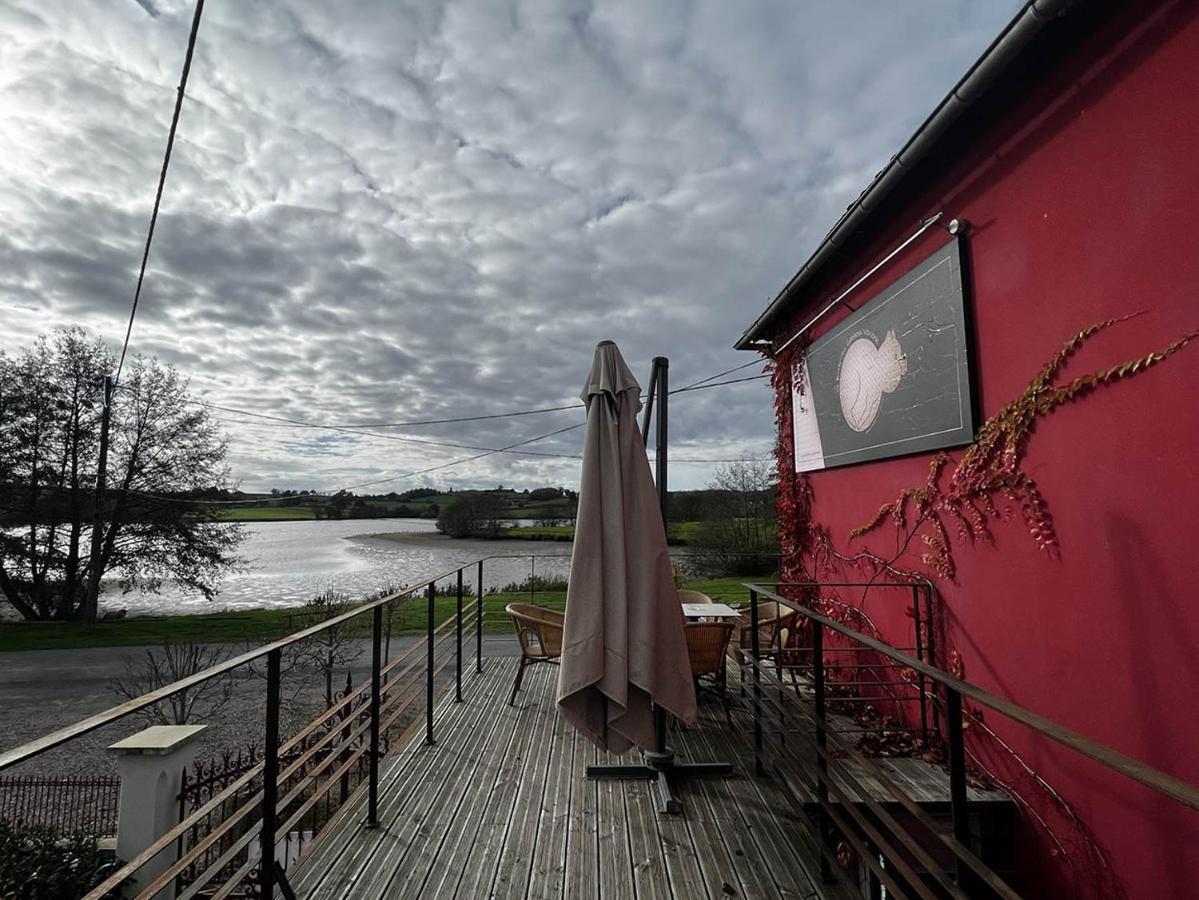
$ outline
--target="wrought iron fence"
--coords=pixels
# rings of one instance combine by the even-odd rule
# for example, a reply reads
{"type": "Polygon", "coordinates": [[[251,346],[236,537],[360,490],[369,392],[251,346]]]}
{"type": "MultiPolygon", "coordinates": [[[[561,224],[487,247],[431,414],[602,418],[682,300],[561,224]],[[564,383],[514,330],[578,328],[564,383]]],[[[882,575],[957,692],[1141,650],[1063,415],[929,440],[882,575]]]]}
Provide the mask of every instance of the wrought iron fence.
{"type": "Polygon", "coordinates": [[[17,775],[0,777],[0,821],[23,824],[47,826],[68,832],[81,831],[102,836],[116,835],[120,780],[115,776],[72,776],[50,777],[17,775]]]}

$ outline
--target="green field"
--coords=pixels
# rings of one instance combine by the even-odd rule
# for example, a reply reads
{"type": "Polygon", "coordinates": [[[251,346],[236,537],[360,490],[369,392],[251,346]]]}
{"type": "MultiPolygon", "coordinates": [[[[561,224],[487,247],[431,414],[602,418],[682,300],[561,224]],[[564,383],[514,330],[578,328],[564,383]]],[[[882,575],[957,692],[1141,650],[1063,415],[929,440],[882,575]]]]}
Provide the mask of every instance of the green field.
{"type": "MultiPolygon", "coordinates": [[[[162,617],[140,617],[92,626],[75,623],[0,623],[0,652],[115,646],[158,645],[167,640],[177,643],[262,643],[303,627],[295,608],[283,608],[162,617]]],[[[485,602],[485,633],[509,633],[512,626],[503,611],[506,604],[513,602],[532,602],[556,609],[565,608],[565,591],[546,591],[533,594],[489,594],[485,602]]],[[[422,594],[392,604],[392,633],[401,634],[422,633],[426,626],[426,601],[422,594]]],[[[718,602],[741,603],[747,598],[741,582],[765,579],[769,576],[697,580],[683,583],[685,588],[706,593],[718,602]]],[[[435,620],[440,623],[451,617],[455,609],[455,598],[438,596],[435,601],[435,620]]],[[[369,629],[369,617],[364,615],[355,620],[354,631],[366,636],[369,629]]]]}
{"type": "Polygon", "coordinates": [[[216,515],[221,519],[237,521],[271,521],[312,520],[316,518],[315,513],[311,507],[300,506],[298,507],[248,507],[222,510],[216,515]]]}

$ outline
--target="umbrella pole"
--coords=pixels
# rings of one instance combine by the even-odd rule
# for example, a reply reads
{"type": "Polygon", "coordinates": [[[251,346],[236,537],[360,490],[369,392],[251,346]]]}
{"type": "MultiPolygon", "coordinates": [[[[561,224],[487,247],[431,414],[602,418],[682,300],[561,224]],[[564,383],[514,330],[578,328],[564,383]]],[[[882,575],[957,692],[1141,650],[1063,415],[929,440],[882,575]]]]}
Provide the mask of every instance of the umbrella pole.
{"type": "MultiPolygon", "coordinates": [[[[643,753],[644,765],[596,765],[587,767],[587,778],[592,779],[653,779],[657,784],[660,812],[676,815],[683,810],[675,793],[672,781],[683,778],[710,777],[729,777],[735,773],[731,763],[680,763],[675,761],[674,751],[667,746],[666,711],[654,704],[654,749],[643,753]]],[[[667,525],[668,480],[667,476],[668,416],[668,358],[656,357],[653,361],[647,407],[643,427],[643,438],[647,444],[652,411],[656,399],[656,479],[663,526],[667,525]]]]}

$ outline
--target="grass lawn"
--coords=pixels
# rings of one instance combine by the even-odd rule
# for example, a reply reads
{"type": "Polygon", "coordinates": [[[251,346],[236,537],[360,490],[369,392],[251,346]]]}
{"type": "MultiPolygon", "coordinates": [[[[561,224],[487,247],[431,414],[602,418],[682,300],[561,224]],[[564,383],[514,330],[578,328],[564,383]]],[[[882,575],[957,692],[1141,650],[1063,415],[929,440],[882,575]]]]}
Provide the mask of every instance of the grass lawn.
{"type": "MultiPolygon", "coordinates": [[[[303,627],[306,623],[297,620],[297,609],[283,608],[162,617],[139,617],[92,626],[75,623],[0,623],[0,652],[113,646],[156,645],[168,640],[177,643],[261,643],[303,627]]],[[[504,612],[504,605],[513,602],[532,602],[555,609],[564,609],[565,591],[546,591],[533,594],[489,594],[485,601],[485,634],[511,633],[511,625],[504,612]]],[[[746,576],[684,582],[684,588],[705,592],[717,602],[740,603],[746,601],[746,591],[739,586],[744,581],[768,580],[770,576],[746,576]]],[[[392,634],[420,634],[426,626],[426,599],[422,593],[392,605],[392,634]]],[[[435,599],[435,620],[439,623],[449,619],[455,612],[455,597],[440,596],[435,599]]],[[[351,633],[369,634],[369,615],[353,620],[351,633]]],[[[474,598],[467,598],[464,604],[469,607],[474,598]]]]}
{"type": "Polygon", "coordinates": [[[315,519],[315,514],[312,508],[303,506],[295,507],[249,507],[228,509],[219,511],[216,518],[238,521],[269,521],[310,520],[315,519]]]}
{"type": "MultiPolygon", "coordinates": [[[[561,526],[514,526],[503,529],[499,535],[500,538],[510,539],[533,540],[568,541],[573,539],[574,525],[563,525],[561,526]]],[[[691,521],[668,523],[668,533],[672,544],[686,544],[693,540],[703,523],[691,521]]]]}

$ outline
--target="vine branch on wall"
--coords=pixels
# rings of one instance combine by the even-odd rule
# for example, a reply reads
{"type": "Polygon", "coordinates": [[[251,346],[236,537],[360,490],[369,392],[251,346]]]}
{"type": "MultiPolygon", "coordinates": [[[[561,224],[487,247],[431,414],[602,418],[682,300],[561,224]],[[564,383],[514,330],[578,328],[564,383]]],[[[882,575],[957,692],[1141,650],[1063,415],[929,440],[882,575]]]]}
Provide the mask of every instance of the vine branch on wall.
{"type": "Polygon", "coordinates": [[[953,466],[953,459],[943,451],[933,456],[925,484],[904,488],[896,499],[883,505],[868,522],[850,532],[851,539],[861,537],[880,528],[889,520],[903,536],[898,551],[886,566],[903,556],[917,537],[924,546],[921,562],[949,581],[956,577],[949,530],[953,529],[961,541],[992,540],[991,522],[1009,520],[1017,510],[1037,546],[1051,555],[1059,549],[1057,535],[1044,498],[1035,480],[1020,467],[1036,423],[1061,407],[1102,387],[1141,374],[1186,346],[1197,335],[1193,332],[1148,355],[1084,375],[1060,385],[1056,383],[1064,365],[1093,336],[1133,316],[1127,316],[1098,322],[1074,334],[1017,397],[982,424],[976,440],[953,466]]]}

